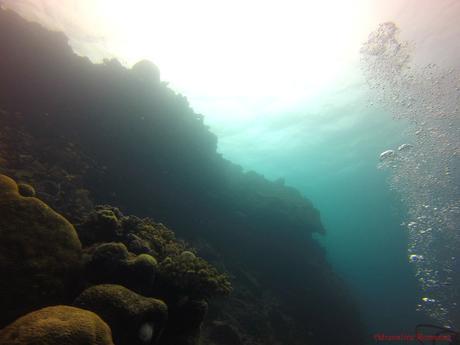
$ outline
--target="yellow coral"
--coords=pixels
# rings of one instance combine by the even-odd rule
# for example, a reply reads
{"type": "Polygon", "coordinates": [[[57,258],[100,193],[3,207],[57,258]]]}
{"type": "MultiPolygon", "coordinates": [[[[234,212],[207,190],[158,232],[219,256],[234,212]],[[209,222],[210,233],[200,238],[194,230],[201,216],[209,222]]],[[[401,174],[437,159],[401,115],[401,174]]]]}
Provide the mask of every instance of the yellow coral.
{"type": "Polygon", "coordinates": [[[27,345],[31,344],[50,345],[113,345],[111,331],[109,327],[99,316],[92,312],[74,307],[66,306],[55,306],[44,308],[28,314],[18,319],[7,327],[0,331],[0,344],[5,345],[27,345]]]}
{"type": "Polygon", "coordinates": [[[40,200],[34,197],[24,197],[19,194],[18,187],[14,180],[4,175],[0,175],[0,271],[3,275],[0,279],[0,304],[2,308],[0,315],[0,327],[12,321],[21,315],[47,305],[66,303],[79,277],[81,266],[81,245],[74,227],[63,217],[55,212],[40,200]]]}
{"type": "Polygon", "coordinates": [[[143,345],[143,340],[150,344],[155,343],[160,337],[168,319],[168,306],[161,300],[142,296],[120,285],[108,284],[103,284],[90,287],[80,294],[74,303],[77,306],[95,312],[103,318],[110,326],[112,330],[114,339],[117,345],[143,345]]]}

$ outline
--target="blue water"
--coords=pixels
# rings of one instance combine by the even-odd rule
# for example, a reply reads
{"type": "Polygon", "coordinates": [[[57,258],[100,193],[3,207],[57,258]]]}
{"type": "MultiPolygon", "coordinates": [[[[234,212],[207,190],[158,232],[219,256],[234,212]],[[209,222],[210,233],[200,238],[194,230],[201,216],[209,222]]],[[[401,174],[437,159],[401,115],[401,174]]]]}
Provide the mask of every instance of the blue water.
{"type": "Polygon", "coordinates": [[[362,315],[372,334],[377,333],[395,334],[412,333],[416,323],[426,319],[414,310],[419,293],[412,268],[407,261],[407,233],[401,225],[405,217],[405,210],[397,194],[388,188],[388,172],[377,169],[378,154],[387,147],[397,146],[406,141],[403,133],[406,122],[392,120],[391,115],[381,110],[367,107],[363,105],[354,125],[344,129],[339,129],[323,140],[328,143],[312,153],[308,143],[309,132],[314,132],[314,128],[305,128],[305,144],[301,147],[295,147],[290,151],[283,147],[277,149],[284,152],[279,155],[276,148],[254,164],[246,151],[242,151],[240,156],[231,157],[236,161],[243,162],[243,167],[259,171],[271,179],[285,178],[286,184],[299,188],[314,204],[320,210],[322,219],[328,235],[317,239],[325,246],[330,260],[338,272],[351,286],[362,311],[362,315]]]}
{"type": "Polygon", "coordinates": [[[458,151],[458,81],[454,70],[433,65],[410,65],[412,51],[409,44],[399,43],[398,28],[391,22],[379,27],[380,32],[369,38],[368,50],[363,50],[362,69],[351,70],[349,79],[322,91],[320,96],[307,99],[295,109],[259,118],[240,125],[240,132],[223,130],[224,122],[210,118],[210,125],[220,137],[220,151],[232,160],[241,163],[245,169],[258,171],[270,179],[283,178],[287,184],[297,188],[319,208],[327,235],[318,239],[325,247],[332,264],[353,289],[364,319],[372,334],[413,334],[416,323],[434,323],[452,326],[458,322],[456,282],[458,273],[458,151]],[[394,157],[379,162],[380,153],[393,149],[394,157]],[[408,150],[397,149],[405,143],[408,150]]]}

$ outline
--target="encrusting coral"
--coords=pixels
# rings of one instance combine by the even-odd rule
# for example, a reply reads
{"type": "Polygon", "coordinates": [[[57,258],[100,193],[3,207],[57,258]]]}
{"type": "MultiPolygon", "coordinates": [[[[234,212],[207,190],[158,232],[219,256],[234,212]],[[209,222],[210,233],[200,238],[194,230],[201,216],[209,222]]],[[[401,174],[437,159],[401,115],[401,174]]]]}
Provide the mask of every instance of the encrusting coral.
{"type": "Polygon", "coordinates": [[[69,306],[54,306],[41,309],[30,313],[18,319],[11,324],[0,331],[0,344],[5,345],[108,345],[114,345],[112,340],[111,331],[108,325],[97,315],[90,311],[85,310],[69,306]]]}
{"type": "Polygon", "coordinates": [[[117,345],[138,345],[155,343],[159,338],[165,326],[168,316],[168,309],[165,303],[157,299],[142,296],[120,285],[104,284],[90,287],[80,294],[74,303],[78,307],[90,310],[96,313],[104,319],[112,329],[114,340],[117,345]]]}
{"type": "Polygon", "coordinates": [[[81,272],[81,245],[74,227],[64,218],[38,199],[33,197],[24,197],[19,194],[18,187],[14,180],[4,175],[0,175],[0,271],[2,275],[0,282],[0,304],[2,310],[0,314],[0,327],[33,310],[49,305],[65,303],[70,301],[81,272]]]}

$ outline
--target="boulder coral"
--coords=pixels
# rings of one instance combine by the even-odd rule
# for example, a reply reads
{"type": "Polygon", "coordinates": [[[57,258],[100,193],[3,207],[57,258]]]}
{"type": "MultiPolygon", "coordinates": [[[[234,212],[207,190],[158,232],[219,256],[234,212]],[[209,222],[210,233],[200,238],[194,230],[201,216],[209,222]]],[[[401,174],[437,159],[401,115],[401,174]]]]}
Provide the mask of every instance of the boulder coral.
{"type": "Polygon", "coordinates": [[[114,340],[117,345],[139,345],[156,343],[161,335],[167,321],[168,315],[168,309],[166,305],[163,301],[157,299],[142,296],[120,285],[104,284],[90,287],[81,293],[73,304],[81,308],[93,311],[109,324],[112,330],[114,340]]]}
{"type": "Polygon", "coordinates": [[[48,305],[63,304],[73,299],[73,293],[81,273],[81,245],[74,227],[63,217],[54,211],[39,199],[32,197],[24,197],[19,194],[18,187],[14,180],[4,175],[0,175],[0,270],[1,274],[0,285],[0,304],[2,308],[0,315],[0,327],[31,311],[48,305]]]}
{"type": "Polygon", "coordinates": [[[32,312],[18,319],[4,329],[0,331],[0,344],[5,345],[29,345],[33,344],[40,345],[114,345],[112,340],[111,331],[108,325],[97,315],[89,311],[69,306],[52,306],[32,312]]]}
{"type": "Polygon", "coordinates": [[[105,243],[91,247],[85,251],[86,255],[86,273],[88,278],[91,283],[99,284],[103,283],[120,284],[137,292],[143,294],[150,294],[153,288],[157,267],[157,262],[155,258],[148,254],[144,254],[136,255],[129,252],[123,243],[112,242],[110,243],[105,243]]]}

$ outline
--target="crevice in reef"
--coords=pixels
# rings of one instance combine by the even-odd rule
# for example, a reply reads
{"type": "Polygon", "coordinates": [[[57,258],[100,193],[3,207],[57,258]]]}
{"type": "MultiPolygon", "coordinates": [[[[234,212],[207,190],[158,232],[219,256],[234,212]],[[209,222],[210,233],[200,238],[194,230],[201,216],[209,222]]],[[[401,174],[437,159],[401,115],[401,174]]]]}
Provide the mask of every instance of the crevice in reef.
{"type": "MultiPolygon", "coordinates": [[[[117,264],[125,274],[137,255],[152,255],[158,263],[156,274],[164,276],[173,289],[154,287],[146,293],[146,285],[128,287],[134,290],[128,293],[121,287],[109,286],[101,289],[117,296],[116,290],[141,304],[157,305],[155,301],[142,302],[142,298],[162,298],[172,314],[158,343],[169,344],[172,334],[189,334],[183,344],[197,343],[201,331],[202,344],[362,344],[364,335],[356,307],[350,293],[328,264],[323,250],[311,235],[324,232],[319,213],[297,190],[269,180],[254,172],[243,172],[241,167],[222,158],[216,151],[217,139],[203,123],[202,117],[190,108],[185,97],[177,94],[160,81],[159,71],[152,63],[143,61],[129,70],[113,59],[97,65],[72,53],[63,34],[48,31],[36,24],[26,22],[12,12],[0,11],[0,172],[33,187],[35,195],[63,215],[76,227],[87,254],[93,257],[103,243],[115,246],[104,250],[125,253],[124,263],[117,264]],[[148,242],[136,232],[129,231],[120,219],[155,229],[163,227],[188,243],[175,255],[214,269],[205,282],[218,280],[216,287],[226,285],[219,272],[227,273],[234,288],[230,295],[209,300],[207,295],[194,296],[204,288],[192,280],[185,287],[181,285],[186,275],[177,261],[165,263],[166,257],[154,252],[155,235],[148,242]],[[102,214],[115,217],[109,225],[90,224],[102,214]],[[147,296],[135,297],[136,292],[147,296]],[[160,291],[171,291],[171,296],[160,291]]],[[[155,333],[155,325],[135,325],[133,332],[148,340],[155,333]]],[[[96,281],[87,285],[103,283],[130,285],[120,277],[111,281],[96,281]]],[[[88,292],[86,303],[94,296],[88,292]]]]}

